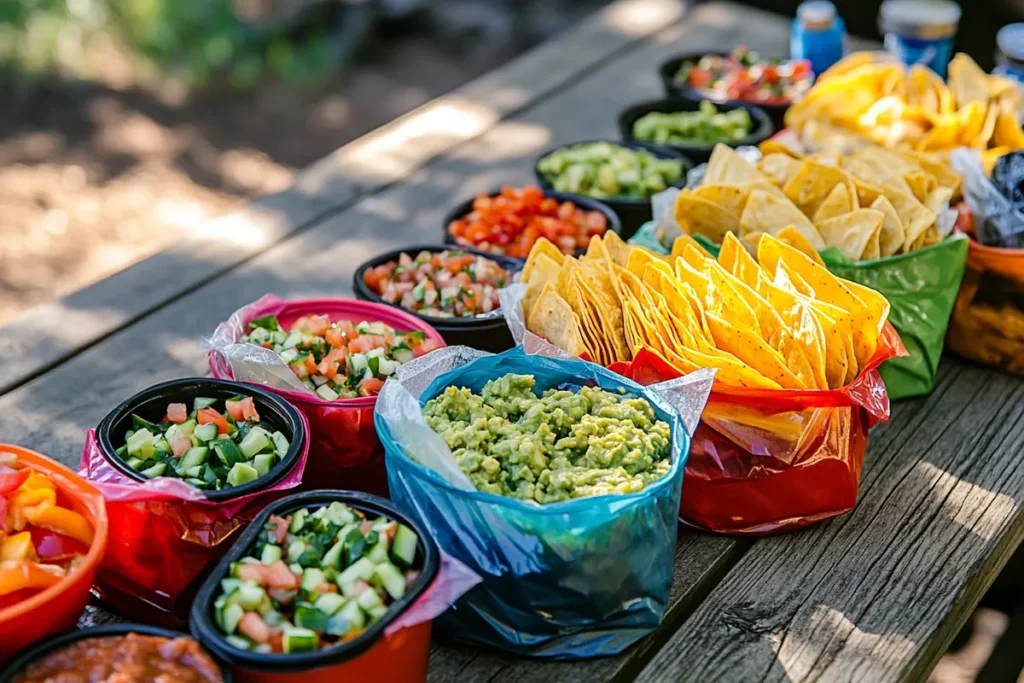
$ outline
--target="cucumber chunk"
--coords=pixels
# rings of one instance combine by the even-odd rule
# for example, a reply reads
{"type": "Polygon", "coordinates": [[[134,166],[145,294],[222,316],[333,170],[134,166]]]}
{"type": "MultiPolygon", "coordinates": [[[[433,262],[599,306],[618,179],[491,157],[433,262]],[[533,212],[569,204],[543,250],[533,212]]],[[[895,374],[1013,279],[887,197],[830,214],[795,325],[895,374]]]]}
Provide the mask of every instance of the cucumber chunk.
{"type": "Polygon", "coordinates": [[[283,649],[285,653],[307,652],[317,650],[319,643],[319,637],[316,632],[306,628],[296,627],[289,627],[284,624],[283,643],[283,649]]]}
{"type": "Polygon", "coordinates": [[[198,411],[211,406],[216,403],[216,399],[212,398],[202,397],[196,397],[193,401],[193,410],[198,411]]]}
{"type": "Polygon", "coordinates": [[[242,650],[249,650],[252,646],[251,642],[245,638],[234,635],[229,635],[224,639],[228,644],[242,650]]]}
{"type": "Polygon", "coordinates": [[[340,587],[344,584],[349,584],[357,580],[369,581],[375,573],[375,566],[370,560],[364,557],[358,560],[339,574],[336,581],[340,587]]]}
{"type": "Polygon", "coordinates": [[[200,425],[195,428],[193,435],[203,442],[208,442],[217,438],[218,432],[218,428],[216,424],[210,423],[205,423],[207,424],[200,425]]]}
{"type": "Polygon", "coordinates": [[[312,567],[304,570],[302,575],[301,588],[308,592],[313,592],[317,586],[323,585],[326,581],[323,571],[318,568],[312,567]]]}
{"type": "Polygon", "coordinates": [[[295,626],[321,632],[325,630],[329,619],[328,615],[318,609],[309,607],[298,607],[295,612],[295,626]]]}
{"type": "Polygon", "coordinates": [[[154,465],[146,469],[140,471],[140,474],[148,478],[153,478],[163,476],[167,469],[167,463],[159,462],[154,465]]]}
{"type": "Polygon", "coordinates": [[[366,626],[366,619],[363,611],[356,601],[349,601],[344,606],[334,617],[336,619],[343,619],[349,625],[349,630],[360,629],[366,626]]]}
{"type": "Polygon", "coordinates": [[[368,616],[371,623],[378,620],[386,614],[388,610],[388,606],[380,605],[382,606],[375,607],[367,611],[368,616]]]}
{"type": "Polygon", "coordinates": [[[267,543],[262,550],[260,562],[265,565],[271,565],[281,559],[282,555],[282,551],[281,547],[270,543],[267,543]]]}
{"type": "Polygon", "coordinates": [[[205,464],[208,458],[209,452],[209,448],[205,447],[192,447],[185,451],[180,460],[177,469],[181,471],[187,470],[197,466],[205,464]]]}
{"type": "Polygon", "coordinates": [[[326,593],[319,596],[314,603],[314,607],[329,616],[333,616],[343,607],[346,602],[345,598],[339,594],[335,593],[326,593]]]}
{"type": "Polygon", "coordinates": [[[356,599],[357,604],[365,611],[379,606],[383,606],[383,602],[376,590],[364,590],[356,599]]]}
{"type": "Polygon", "coordinates": [[[418,535],[410,528],[402,524],[398,524],[392,543],[391,550],[391,556],[396,565],[403,568],[408,568],[412,566],[415,560],[418,543],[418,535]]]}
{"type": "Polygon", "coordinates": [[[375,544],[366,557],[375,564],[387,563],[389,558],[386,537],[382,537],[380,541],[376,544],[375,544]]]}
{"type": "Polygon", "coordinates": [[[263,429],[259,427],[253,427],[240,442],[238,447],[241,452],[247,459],[251,459],[258,453],[271,444],[270,435],[263,429]]]}
{"type": "Polygon", "coordinates": [[[344,545],[344,540],[339,540],[325,553],[321,561],[321,567],[327,567],[340,568],[341,553],[344,545]]]}
{"type": "Polygon", "coordinates": [[[154,435],[147,429],[139,429],[127,438],[126,445],[128,454],[139,458],[145,460],[151,459],[155,453],[154,440],[154,435]]]}
{"type": "Polygon", "coordinates": [[[259,477],[266,476],[275,463],[275,459],[277,456],[273,453],[262,453],[255,456],[252,463],[258,473],[259,477]]]}
{"type": "Polygon", "coordinates": [[[325,516],[329,521],[339,526],[344,526],[352,523],[356,521],[356,516],[348,507],[339,502],[335,501],[328,506],[325,516]]]}
{"type": "Polygon", "coordinates": [[[406,584],[405,577],[399,569],[390,563],[383,563],[376,566],[376,576],[387,593],[395,600],[399,600],[405,595],[406,589],[406,584]]]}
{"type": "Polygon", "coordinates": [[[142,469],[145,469],[147,465],[147,461],[141,459],[136,457],[132,456],[125,461],[128,466],[132,469],[138,471],[142,469]]]}
{"type": "Polygon", "coordinates": [[[299,534],[309,513],[307,509],[302,508],[293,513],[289,530],[293,534],[299,534]]]}
{"type": "Polygon", "coordinates": [[[260,477],[256,469],[249,465],[241,462],[236,462],[229,472],[226,481],[229,486],[240,486],[252,482],[260,477]]]}
{"type": "Polygon", "coordinates": [[[275,431],[272,437],[275,450],[279,456],[283,458],[287,453],[290,448],[290,444],[286,436],[281,431],[275,431]]]}
{"type": "Polygon", "coordinates": [[[220,624],[225,633],[229,635],[233,634],[237,628],[238,624],[244,616],[245,612],[244,608],[235,602],[224,607],[220,614],[220,624]]]}
{"type": "Polygon", "coordinates": [[[325,400],[332,401],[338,398],[339,394],[325,384],[321,386],[316,389],[316,394],[325,400]]]}
{"type": "Polygon", "coordinates": [[[246,459],[232,440],[224,438],[213,441],[212,445],[218,457],[225,467],[230,467],[241,462],[246,459]]]}

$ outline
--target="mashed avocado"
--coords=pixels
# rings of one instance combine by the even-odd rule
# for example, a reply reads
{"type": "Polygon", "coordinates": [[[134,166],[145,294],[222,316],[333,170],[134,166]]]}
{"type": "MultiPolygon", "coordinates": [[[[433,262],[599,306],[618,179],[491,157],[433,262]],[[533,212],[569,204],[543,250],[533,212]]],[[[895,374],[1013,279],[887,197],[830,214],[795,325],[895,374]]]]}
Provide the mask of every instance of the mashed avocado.
{"type": "Polygon", "coordinates": [[[427,402],[423,411],[428,425],[446,441],[458,464],[479,490],[544,503],[602,494],[637,492],[669,471],[671,435],[668,423],[656,419],[654,409],[646,400],[593,387],[582,387],[579,392],[549,389],[539,397],[533,392],[534,376],[509,374],[487,383],[479,395],[465,388],[448,387],[442,394],[427,402]]]}

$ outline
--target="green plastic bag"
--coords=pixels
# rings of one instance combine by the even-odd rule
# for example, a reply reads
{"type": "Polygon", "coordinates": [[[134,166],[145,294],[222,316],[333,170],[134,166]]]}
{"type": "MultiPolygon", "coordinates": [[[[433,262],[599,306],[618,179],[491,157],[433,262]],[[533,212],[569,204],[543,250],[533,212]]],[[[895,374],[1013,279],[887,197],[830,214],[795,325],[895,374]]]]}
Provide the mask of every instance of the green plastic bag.
{"type": "MultiPolygon", "coordinates": [[[[854,262],[835,248],[824,249],[820,254],[830,271],[843,278],[876,290],[883,294],[891,304],[889,319],[899,334],[910,356],[887,360],[879,369],[891,400],[930,394],[943,348],[946,330],[965,269],[968,246],[967,236],[957,234],[931,246],[906,254],[873,260],[854,262]]],[[[670,253],[657,239],[655,224],[651,221],[643,226],[629,242],[663,254],[670,253]]],[[[694,235],[694,239],[716,256],[720,247],[701,235],[694,235]]]]}

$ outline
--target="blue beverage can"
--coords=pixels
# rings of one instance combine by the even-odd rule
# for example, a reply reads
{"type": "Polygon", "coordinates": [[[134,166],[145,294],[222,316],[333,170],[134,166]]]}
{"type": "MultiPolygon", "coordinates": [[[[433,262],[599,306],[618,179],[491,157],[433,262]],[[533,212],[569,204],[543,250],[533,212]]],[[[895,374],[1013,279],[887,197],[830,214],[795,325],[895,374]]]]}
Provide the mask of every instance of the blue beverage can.
{"type": "Polygon", "coordinates": [[[837,14],[835,6],[827,0],[810,0],[799,5],[791,26],[791,40],[790,55],[792,59],[804,59],[810,62],[812,71],[816,74],[821,74],[843,57],[844,50],[845,24],[837,14]]]}
{"type": "Polygon", "coordinates": [[[997,49],[995,61],[997,66],[992,73],[1012,78],[1024,85],[1024,23],[1016,23],[1005,26],[999,30],[996,37],[997,49]]]}
{"type": "Polygon", "coordinates": [[[949,62],[952,56],[953,42],[962,12],[960,7],[950,0],[887,0],[881,4],[879,12],[879,27],[884,36],[885,48],[906,65],[922,64],[945,79],[949,62]]]}

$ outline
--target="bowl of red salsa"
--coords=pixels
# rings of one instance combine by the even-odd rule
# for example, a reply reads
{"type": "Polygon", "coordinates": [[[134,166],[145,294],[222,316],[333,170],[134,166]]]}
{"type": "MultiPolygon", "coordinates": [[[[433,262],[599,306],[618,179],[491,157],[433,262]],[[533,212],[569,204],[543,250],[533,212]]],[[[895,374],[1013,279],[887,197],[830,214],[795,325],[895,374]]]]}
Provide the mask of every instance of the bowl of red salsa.
{"type": "Polygon", "coordinates": [[[495,191],[480,194],[456,206],[444,220],[444,244],[476,249],[489,254],[500,255],[522,260],[527,257],[534,243],[543,236],[552,242],[565,254],[584,254],[592,236],[602,236],[608,230],[621,234],[621,224],[615,212],[606,204],[590,198],[545,190],[533,185],[517,188],[506,185],[495,191]]]}
{"type": "Polygon", "coordinates": [[[0,665],[39,639],[73,627],[85,606],[97,567],[107,549],[108,521],[102,495],[91,485],[63,466],[35,452],[15,446],[0,444],[0,601],[0,665]]]}
{"type": "Polygon", "coordinates": [[[423,319],[439,332],[449,345],[462,345],[497,353],[511,348],[514,344],[499,305],[498,290],[512,283],[521,266],[518,260],[463,247],[417,246],[386,252],[364,263],[356,270],[353,280],[353,288],[358,298],[401,308],[423,319]]]}
{"type": "Polygon", "coordinates": [[[814,83],[815,76],[807,60],[788,60],[761,57],[758,53],[739,45],[731,52],[696,52],[679,55],[663,63],[658,70],[666,92],[671,97],[685,97],[691,99],[705,99],[719,103],[745,102],[758,105],[768,113],[777,129],[784,127],[784,115],[790,104],[802,98],[814,83]]]}

